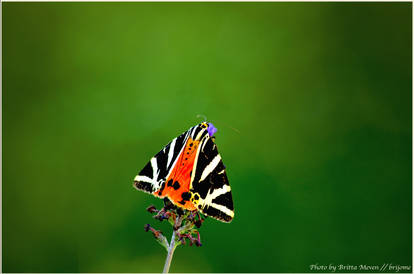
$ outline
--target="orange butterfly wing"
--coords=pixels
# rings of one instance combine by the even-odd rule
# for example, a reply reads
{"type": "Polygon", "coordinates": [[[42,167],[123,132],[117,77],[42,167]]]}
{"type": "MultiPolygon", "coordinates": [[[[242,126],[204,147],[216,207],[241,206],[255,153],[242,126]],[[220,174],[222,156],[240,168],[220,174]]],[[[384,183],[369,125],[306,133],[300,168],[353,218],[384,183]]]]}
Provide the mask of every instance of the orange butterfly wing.
{"type": "Polygon", "coordinates": [[[189,138],[184,149],[178,159],[175,165],[167,179],[164,187],[154,194],[163,197],[167,196],[173,203],[185,209],[190,210],[196,210],[196,208],[192,202],[190,201],[191,197],[190,188],[191,177],[195,160],[196,160],[197,151],[200,141],[195,141],[191,138],[189,138]]]}

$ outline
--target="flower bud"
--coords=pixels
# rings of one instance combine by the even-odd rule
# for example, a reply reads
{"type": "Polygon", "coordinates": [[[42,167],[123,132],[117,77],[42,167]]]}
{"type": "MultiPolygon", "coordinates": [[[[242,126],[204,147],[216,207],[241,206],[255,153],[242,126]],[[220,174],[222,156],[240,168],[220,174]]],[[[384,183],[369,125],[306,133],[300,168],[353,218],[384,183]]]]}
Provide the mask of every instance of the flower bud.
{"type": "Polygon", "coordinates": [[[157,211],[156,207],[154,205],[150,205],[146,210],[151,213],[156,213],[157,211]]]}
{"type": "Polygon", "coordinates": [[[196,222],[195,220],[195,226],[198,228],[200,228],[202,224],[202,221],[201,220],[197,220],[196,222]]]}

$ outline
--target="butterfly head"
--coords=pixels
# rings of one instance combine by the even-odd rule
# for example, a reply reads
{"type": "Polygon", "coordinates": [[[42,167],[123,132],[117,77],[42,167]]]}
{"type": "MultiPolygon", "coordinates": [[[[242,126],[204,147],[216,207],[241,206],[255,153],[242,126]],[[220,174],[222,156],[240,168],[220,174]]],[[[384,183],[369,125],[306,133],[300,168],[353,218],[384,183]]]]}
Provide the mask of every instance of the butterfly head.
{"type": "Polygon", "coordinates": [[[212,123],[210,123],[204,122],[200,124],[201,128],[205,129],[203,130],[207,129],[207,131],[210,137],[213,137],[216,132],[217,132],[217,127],[216,129],[212,123]]]}
{"type": "Polygon", "coordinates": [[[210,137],[214,137],[213,136],[217,131],[217,127],[216,129],[212,123],[208,123],[208,129],[207,129],[210,136],[210,137]]]}

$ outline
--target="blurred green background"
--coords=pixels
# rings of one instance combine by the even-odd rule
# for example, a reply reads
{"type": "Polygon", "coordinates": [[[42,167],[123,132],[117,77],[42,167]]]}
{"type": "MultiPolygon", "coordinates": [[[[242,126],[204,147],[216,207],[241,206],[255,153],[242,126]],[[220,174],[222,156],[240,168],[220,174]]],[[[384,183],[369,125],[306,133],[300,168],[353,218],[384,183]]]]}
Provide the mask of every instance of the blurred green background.
{"type": "Polygon", "coordinates": [[[161,272],[166,254],[150,233],[143,232],[146,222],[170,234],[170,226],[152,219],[145,209],[149,204],[162,205],[162,201],[132,188],[133,179],[151,157],[173,138],[201,121],[196,114],[204,114],[218,129],[216,142],[225,164],[232,189],[236,215],[231,225],[208,219],[201,229],[203,247],[177,247],[171,268],[171,272],[309,272],[309,264],[358,264],[381,265],[385,263],[411,265],[412,251],[412,93],[412,3],[3,3],[3,113],[2,260],[4,272],[161,272]]]}

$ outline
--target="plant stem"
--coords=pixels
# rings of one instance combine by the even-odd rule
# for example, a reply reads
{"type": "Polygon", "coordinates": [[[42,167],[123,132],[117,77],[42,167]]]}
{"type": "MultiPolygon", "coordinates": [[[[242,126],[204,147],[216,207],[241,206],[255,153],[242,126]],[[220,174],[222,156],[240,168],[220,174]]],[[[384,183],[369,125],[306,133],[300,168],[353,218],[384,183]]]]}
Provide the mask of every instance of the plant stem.
{"type": "Polygon", "coordinates": [[[169,271],[170,266],[172,258],[175,248],[175,240],[176,232],[174,229],[173,232],[171,240],[169,244],[167,257],[165,263],[163,271],[163,273],[168,273],[169,271]]]}
{"type": "Polygon", "coordinates": [[[163,272],[164,273],[168,273],[172,259],[173,254],[175,250],[176,246],[175,242],[176,232],[181,225],[183,218],[183,216],[180,216],[176,218],[175,224],[173,228],[173,232],[171,240],[168,247],[168,252],[164,267],[163,272]]]}

